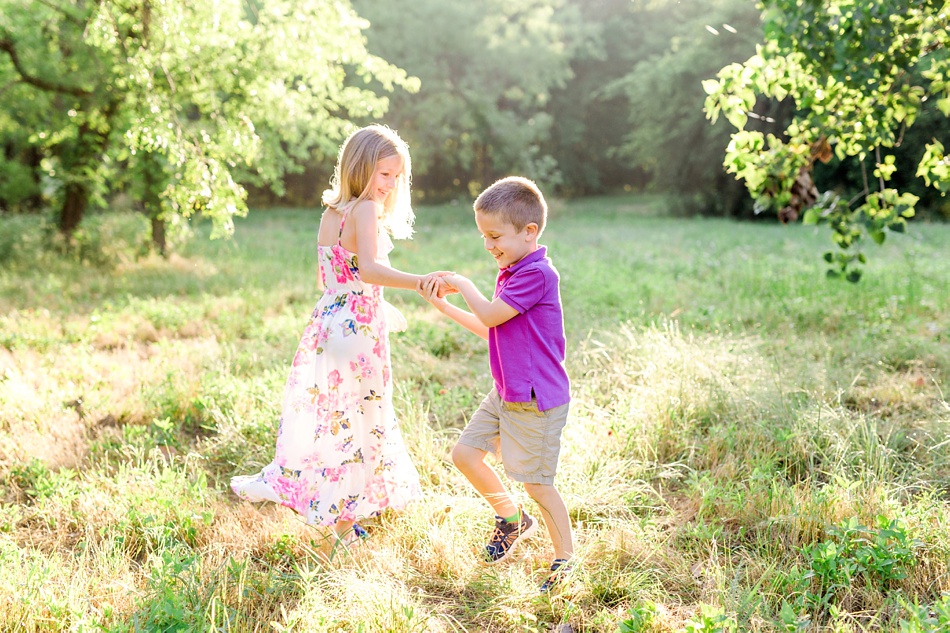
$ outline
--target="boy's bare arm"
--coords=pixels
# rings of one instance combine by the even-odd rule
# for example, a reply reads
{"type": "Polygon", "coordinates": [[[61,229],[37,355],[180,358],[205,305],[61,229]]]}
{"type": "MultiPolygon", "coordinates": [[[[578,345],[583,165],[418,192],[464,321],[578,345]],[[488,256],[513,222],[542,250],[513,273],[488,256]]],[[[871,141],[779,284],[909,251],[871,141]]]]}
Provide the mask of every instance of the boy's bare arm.
{"type": "Polygon", "coordinates": [[[468,330],[486,340],[488,339],[488,328],[473,314],[454,306],[445,299],[439,296],[441,284],[446,283],[445,279],[430,275],[421,281],[417,289],[420,295],[441,312],[468,330]]]}
{"type": "Polygon", "coordinates": [[[486,328],[495,327],[504,323],[517,315],[518,311],[499,298],[489,301],[477,288],[471,280],[457,274],[444,277],[445,281],[453,287],[457,288],[474,315],[486,328]]]}

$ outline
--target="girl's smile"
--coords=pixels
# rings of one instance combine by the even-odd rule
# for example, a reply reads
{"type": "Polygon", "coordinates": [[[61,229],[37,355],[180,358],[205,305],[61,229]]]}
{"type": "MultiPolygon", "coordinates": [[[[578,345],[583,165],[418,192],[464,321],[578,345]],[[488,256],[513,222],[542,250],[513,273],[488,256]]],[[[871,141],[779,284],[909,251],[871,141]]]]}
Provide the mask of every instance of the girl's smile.
{"type": "Polygon", "coordinates": [[[395,187],[398,179],[402,172],[403,168],[403,159],[398,155],[394,155],[380,160],[379,159],[369,186],[370,190],[370,196],[376,201],[381,203],[385,200],[395,187]]]}

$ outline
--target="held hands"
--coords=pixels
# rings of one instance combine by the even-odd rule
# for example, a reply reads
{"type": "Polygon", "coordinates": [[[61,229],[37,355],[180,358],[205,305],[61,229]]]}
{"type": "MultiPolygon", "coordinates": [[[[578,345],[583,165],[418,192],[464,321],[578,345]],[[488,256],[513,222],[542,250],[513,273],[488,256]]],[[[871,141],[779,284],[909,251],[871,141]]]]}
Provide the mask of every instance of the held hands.
{"type": "Polygon", "coordinates": [[[458,287],[453,282],[458,276],[451,272],[443,271],[438,271],[425,276],[417,285],[417,292],[430,303],[441,310],[446,302],[443,298],[449,294],[458,292],[458,287]]]}

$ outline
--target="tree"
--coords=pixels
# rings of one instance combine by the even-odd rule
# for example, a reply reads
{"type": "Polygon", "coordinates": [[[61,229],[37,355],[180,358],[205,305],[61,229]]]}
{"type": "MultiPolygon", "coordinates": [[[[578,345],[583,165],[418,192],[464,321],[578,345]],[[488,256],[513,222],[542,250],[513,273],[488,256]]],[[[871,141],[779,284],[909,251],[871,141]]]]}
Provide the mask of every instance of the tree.
{"type": "Polygon", "coordinates": [[[402,71],[366,51],[362,31],[369,25],[355,14],[347,0],[71,0],[0,0],[0,82],[0,87],[11,94],[2,107],[5,116],[30,127],[30,144],[41,153],[44,176],[54,187],[59,229],[68,237],[78,225],[91,201],[99,199],[108,185],[125,187],[142,203],[153,222],[153,237],[164,250],[165,230],[198,213],[213,220],[213,237],[231,233],[234,216],[246,213],[244,184],[266,185],[280,191],[282,177],[312,155],[333,156],[354,119],[384,112],[389,100],[355,84],[374,81],[385,90],[418,86],[402,71]],[[24,102],[43,106],[39,109],[24,110],[24,102]]]}
{"type": "Polygon", "coordinates": [[[419,78],[422,86],[416,95],[394,94],[388,121],[411,143],[416,188],[441,194],[467,187],[474,192],[497,177],[514,171],[552,186],[561,178],[554,160],[540,149],[554,122],[545,110],[553,88],[563,85],[570,76],[569,62],[583,25],[579,11],[564,0],[490,0],[483,2],[428,0],[394,3],[354,0],[354,7],[370,21],[369,49],[419,78]]]}
{"type": "MultiPolygon", "coordinates": [[[[911,127],[926,108],[935,107],[945,118],[950,115],[950,57],[948,28],[950,1],[926,0],[910,3],[897,0],[764,0],[765,42],[747,62],[725,66],[714,80],[705,81],[707,115],[714,122],[721,113],[736,129],[725,155],[725,167],[744,182],[760,208],[776,210],[783,221],[795,221],[803,211],[805,224],[828,224],[839,250],[825,254],[830,276],[859,281],[865,256],[859,249],[865,236],[882,244],[888,231],[904,232],[919,198],[890,185],[896,168],[894,149],[902,143],[905,130],[911,127]],[[812,178],[815,163],[854,160],[860,165],[864,185],[857,191],[819,191],[812,178]],[[779,136],[746,128],[759,96],[780,101],[790,99],[795,105],[795,115],[779,136]]],[[[950,161],[943,141],[934,137],[922,148],[915,174],[944,194],[950,189],[950,161]]]]}
{"type": "Polygon", "coordinates": [[[750,0],[713,0],[703,3],[703,11],[696,11],[695,4],[658,0],[645,5],[632,5],[628,10],[634,18],[625,30],[637,44],[629,73],[608,85],[606,94],[623,94],[627,97],[629,123],[622,142],[613,152],[614,156],[640,164],[650,177],[649,188],[677,196],[676,203],[682,212],[691,213],[698,211],[720,215],[737,215],[744,211],[742,188],[719,169],[714,167],[728,144],[729,134],[726,125],[709,126],[703,117],[702,106],[705,97],[701,81],[729,61],[743,59],[754,50],[762,35],[759,12],[750,0]]]}

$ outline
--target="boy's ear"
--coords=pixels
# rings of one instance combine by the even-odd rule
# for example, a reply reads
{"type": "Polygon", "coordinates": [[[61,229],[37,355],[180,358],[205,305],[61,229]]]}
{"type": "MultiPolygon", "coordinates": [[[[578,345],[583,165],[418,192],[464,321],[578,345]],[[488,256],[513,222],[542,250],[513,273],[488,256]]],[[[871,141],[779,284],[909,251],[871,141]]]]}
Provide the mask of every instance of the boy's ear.
{"type": "Polygon", "coordinates": [[[538,225],[532,222],[525,225],[526,234],[529,239],[538,236],[538,225]]]}

